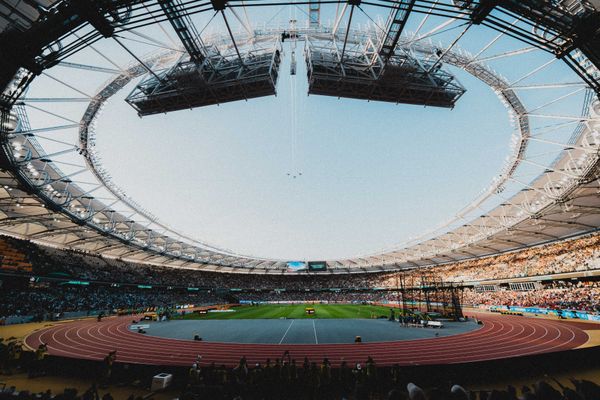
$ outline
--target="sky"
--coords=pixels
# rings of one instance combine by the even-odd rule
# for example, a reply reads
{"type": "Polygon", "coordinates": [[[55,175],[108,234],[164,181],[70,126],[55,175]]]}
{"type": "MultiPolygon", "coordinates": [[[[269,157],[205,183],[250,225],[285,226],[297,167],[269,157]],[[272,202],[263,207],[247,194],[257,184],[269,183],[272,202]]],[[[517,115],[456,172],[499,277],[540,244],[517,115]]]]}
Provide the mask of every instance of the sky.
{"type": "MultiPolygon", "coordinates": [[[[313,260],[343,258],[378,251],[408,240],[448,219],[478,195],[498,172],[508,154],[512,128],[505,108],[488,86],[461,70],[446,65],[467,90],[454,109],[414,106],[307,95],[306,67],[302,57],[303,43],[297,46],[298,70],[295,76],[289,75],[291,50],[287,41],[277,87],[277,96],[273,96],[139,118],[122,99],[135,87],[133,82],[109,101],[97,125],[97,149],[114,182],[145,208],[177,230],[204,241],[242,254],[287,260],[313,260]]],[[[532,54],[528,65],[511,64],[509,60],[501,60],[494,66],[518,76],[547,58],[532,54]]],[[[464,41],[473,53],[494,35],[474,33],[464,41]]],[[[534,105],[551,100],[549,93],[523,93],[523,97],[534,105]]],[[[274,15],[282,24],[291,18],[305,19],[301,11],[294,9],[274,15]]],[[[273,20],[273,11],[260,11],[250,15],[252,22],[273,20]]],[[[90,94],[102,81],[91,83],[72,76],[90,94]]],[[[124,53],[113,44],[105,54],[120,60],[124,53]]],[[[196,17],[197,27],[205,27],[209,16],[196,17]]],[[[223,27],[212,21],[207,31],[220,31],[223,27]]],[[[495,53],[516,46],[501,43],[495,53]]],[[[422,20],[420,16],[409,21],[412,29],[422,20]]],[[[577,111],[579,99],[567,107],[577,111]]],[[[368,21],[364,15],[356,20],[357,24],[368,21]]],[[[543,79],[555,79],[548,70],[543,79]]],[[[67,80],[66,71],[56,73],[67,80]]],[[[139,45],[135,51],[148,52],[139,45]]]]}
{"type": "Polygon", "coordinates": [[[295,77],[289,76],[288,56],[282,66],[277,96],[139,118],[117,98],[108,105],[98,125],[98,132],[111,132],[110,136],[98,136],[98,146],[105,167],[112,172],[113,180],[148,209],[174,227],[243,253],[287,259],[329,259],[375,251],[403,240],[438,223],[457,211],[486,186],[500,167],[507,153],[511,130],[505,109],[489,88],[463,73],[460,79],[469,90],[454,110],[390,104],[308,95],[305,68],[302,62],[295,77]],[[296,85],[296,108],[292,106],[290,85],[296,85]],[[299,122],[295,139],[291,121],[295,113],[299,122]],[[135,158],[131,159],[131,150],[137,147],[135,158]]]}

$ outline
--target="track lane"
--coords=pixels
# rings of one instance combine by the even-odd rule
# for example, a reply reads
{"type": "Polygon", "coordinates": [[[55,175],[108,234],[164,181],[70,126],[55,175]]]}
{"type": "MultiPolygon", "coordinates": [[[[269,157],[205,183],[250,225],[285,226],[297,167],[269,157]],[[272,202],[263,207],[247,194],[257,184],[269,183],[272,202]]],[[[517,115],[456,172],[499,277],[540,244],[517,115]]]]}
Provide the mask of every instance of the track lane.
{"type": "Polygon", "coordinates": [[[235,365],[243,354],[252,363],[281,357],[284,350],[289,350],[293,358],[300,359],[307,357],[318,360],[327,357],[336,365],[342,357],[348,362],[363,361],[369,356],[373,357],[379,365],[428,365],[472,362],[506,358],[574,349],[587,341],[588,335],[577,325],[554,320],[536,319],[524,317],[489,314],[479,314],[479,318],[483,323],[483,328],[470,332],[446,337],[388,342],[376,342],[353,344],[245,344],[206,342],[155,337],[132,332],[128,327],[133,316],[109,318],[100,323],[90,320],[72,322],[51,327],[33,333],[24,340],[28,346],[35,348],[42,342],[47,343],[50,354],[64,357],[95,360],[101,360],[109,351],[118,350],[118,362],[141,364],[185,366],[193,363],[199,353],[203,356],[203,363],[235,365]]]}

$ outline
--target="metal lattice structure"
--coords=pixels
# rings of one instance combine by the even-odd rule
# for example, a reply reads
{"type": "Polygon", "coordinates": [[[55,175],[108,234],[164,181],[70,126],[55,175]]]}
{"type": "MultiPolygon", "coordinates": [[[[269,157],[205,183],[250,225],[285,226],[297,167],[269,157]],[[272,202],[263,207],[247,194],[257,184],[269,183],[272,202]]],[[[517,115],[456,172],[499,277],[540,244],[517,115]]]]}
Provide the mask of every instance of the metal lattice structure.
{"type": "Polygon", "coordinates": [[[229,53],[222,53],[216,50],[201,64],[187,59],[187,55],[181,56],[187,60],[181,60],[167,70],[156,75],[150,75],[139,84],[126,100],[141,116],[240,100],[271,95],[275,95],[279,65],[281,61],[279,35],[259,42],[251,42],[241,59],[231,47],[229,53]]]}
{"type": "MultiPolygon", "coordinates": [[[[281,60],[279,36],[254,41],[252,37],[242,43],[231,37],[231,46],[222,51],[213,45],[206,47],[189,17],[185,15],[183,4],[178,0],[160,0],[160,5],[187,52],[175,65],[162,72],[151,72],[145,80],[139,84],[126,100],[142,116],[216,104],[271,95],[275,95],[279,66],[281,60]]],[[[223,12],[223,4],[213,3],[215,10],[223,12]]],[[[230,34],[229,22],[225,19],[230,34]]]]}
{"type": "MultiPolygon", "coordinates": [[[[136,79],[143,79],[127,99],[142,115],[274,93],[282,47],[280,39],[290,34],[286,27],[249,28],[242,33],[228,32],[201,39],[186,19],[208,10],[234,14],[239,1],[215,2],[204,10],[191,2],[143,1],[102,1],[85,4],[67,0],[42,2],[35,13],[14,12],[0,15],[0,50],[15,57],[0,59],[2,154],[0,161],[0,231],[49,246],[69,248],[132,261],[185,268],[244,273],[286,273],[286,261],[248,256],[183,235],[157,219],[113,183],[95,147],[96,123],[106,102],[136,79]],[[94,48],[103,40],[113,40],[133,57],[126,66],[109,59],[108,65],[85,65],[68,59],[81,50],[94,48]],[[103,85],[91,95],[77,84],[52,75],[53,68],[69,68],[103,75],[103,85]],[[80,97],[30,97],[27,91],[30,84],[45,78],[68,88],[80,97]],[[182,46],[168,46],[141,31],[145,26],[171,24],[182,46]],[[163,49],[139,57],[124,44],[135,36],[163,49]],[[67,116],[39,105],[57,102],[85,105],[79,116],[67,116]],[[29,122],[36,111],[62,121],[51,126],[38,126],[29,122]],[[69,143],[45,136],[47,132],[77,131],[77,142],[69,143]],[[77,155],[82,162],[62,161],[61,156],[77,155]],[[95,178],[94,183],[78,179],[82,176],[95,178]]],[[[340,30],[341,17],[332,26],[307,23],[307,27],[294,29],[296,39],[305,41],[311,93],[404,102],[452,107],[465,90],[446,68],[464,71],[490,87],[506,109],[514,127],[511,151],[504,166],[480,195],[448,221],[411,241],[371,254],[328,261],[330,273],[374,272],[440,264],[500,253],[598,230],[600,226],[600,124],[597,4],[584,1],[532,1],[483,2],[373,2],[373,6],[391,10],[394,15],[383,31],[377,27],[360,29],[349,26],[340,30]],[[535,51],[551,57],[521,76],[505,76],[488,65],[496,61],[524,57],[535,51]],[[560,57],[578,77],[575,81],[532,82],[528,79],[554,63],[560,57]],[[468,30],[478,28],[498,34],[479,48],[464,50],[461,41],[468,30]],[[555,148],[555,157],[546,165],[528,156],[528,148],[536,142],[555,148]],[[580,113],[543,112],[574,95],[582,98],[580,113]],[[523,94],[528,90],[563,90],[542,104],[530,104],[523,94]],[[491,55],[488,51],[504,36],[521,45],[491,55]],[[459,35],[437,44],[429,39],[438,33],[457,28],[459,35]],[[414,32],[404,30],[402,21],[419,14],[422,18],[414,32]],[[427,32],[420,31],[434,15],[441,21],[427,32]],[[526,179],[518,172],[528,166],[537,172],[526,179]],[[545,135],[558,130],[566,132],[562,141],[545,135]],[[538,121],[553,121],[546,126],[538,121]]],[[[359,2],[339,4],[361,10],[359,2]]]]}
{"type": "MultiPolygon", "coordinates": [[[[346,42],[332,41],[328,35],[316,36],[309,36],[307,42],[306,57],[309,83],[309,93],[312,94],[390,102],[451,108],[466,91],[451,74],[441,69],[441,64],[419,59],[410,48],[393,46],[396,50],[388,57],[382,54],[381,46],[374,43],[375,38],[346,37],[346,42]],[[349,45],[344,50],[341,43],[349,45]],[[340,56],[344,55],[343,62],[340,56]]],[[[353,34],[361,36],[360,31],[353,34]]],[[[387,41],[386,37],[380,40],[387,41]]]]}

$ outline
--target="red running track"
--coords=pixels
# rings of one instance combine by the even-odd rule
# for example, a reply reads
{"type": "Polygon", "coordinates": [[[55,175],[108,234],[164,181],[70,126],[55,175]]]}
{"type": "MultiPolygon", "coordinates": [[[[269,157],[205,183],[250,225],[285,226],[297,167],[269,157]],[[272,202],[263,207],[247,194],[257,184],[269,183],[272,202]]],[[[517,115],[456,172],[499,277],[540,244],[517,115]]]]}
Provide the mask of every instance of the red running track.
{"type": "Polygon", "coordinates": [[[50,355],[79,359],[100,360],[110,351],[117,350],[117,362],[153,365],[190,366],[199,354],[203,356],[203,364],[213,362],[230,366],[236,365],[242,355],[246,356],[250,363],[263,362],[267,358],[280,358],[285,350],[289,350],[292,357],[301,360],[306,356],[313,361],[327,357],[336,365],[342,357],[350,363],[366,360],[367,356],[372,356],[379,365],[424,365],[464,363],[570,350],[586,343],[589,337],[579,326],[562,321],[490,314],[482,314],[478,316],[484,324],[481,329],[452,336],[427,339],[351,344],[243,344],[203,342],[154,337],[130,331],[128,327],[132,320],[132,316],[107,319],[101,322],[86,320],[61,324],[34,332],[24,340],[27,345],[35,349],[42,342],[47,343],[50,355]]]}

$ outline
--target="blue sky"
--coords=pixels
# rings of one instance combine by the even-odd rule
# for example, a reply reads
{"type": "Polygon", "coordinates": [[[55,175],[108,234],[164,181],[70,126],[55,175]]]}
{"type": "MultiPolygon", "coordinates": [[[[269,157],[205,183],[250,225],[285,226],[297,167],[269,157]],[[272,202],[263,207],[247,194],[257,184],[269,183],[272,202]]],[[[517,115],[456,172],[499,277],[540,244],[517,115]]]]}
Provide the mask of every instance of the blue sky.
{"type": "Polygon", "coordinates": [[[483,189],[500,167],[507,153],[511,130],[505,110],[490,89],[463,73],[459,78],[469,90],[454,110],[390,104],[308,95],[303,63],[295,77],[288,76],[288,64],[284,61],[278,96],[139,118],[117,98],[106,109],[98,127],[98,132],[111,132],[110,136],[99,136],[98,141],[104,164],[120,186],[158,216],[180,230],[245,253],[289,259],[333,258],[379,250],[435,225],[457,211],[483,189]],[[291,80],[296,80],[298,129],[296,135],[297,147],[293,150],[291,80]],[[296,179],[287,175],[302,172],[296,179]],[[129,152],[137,147],[134,158],[129,152]]]}

